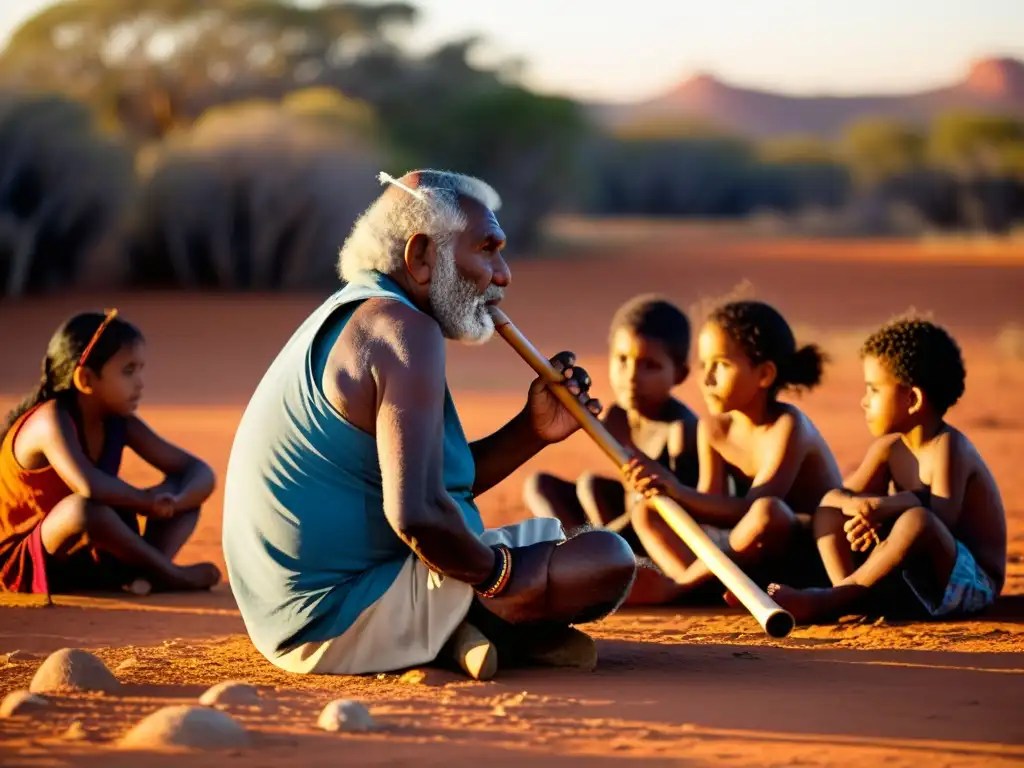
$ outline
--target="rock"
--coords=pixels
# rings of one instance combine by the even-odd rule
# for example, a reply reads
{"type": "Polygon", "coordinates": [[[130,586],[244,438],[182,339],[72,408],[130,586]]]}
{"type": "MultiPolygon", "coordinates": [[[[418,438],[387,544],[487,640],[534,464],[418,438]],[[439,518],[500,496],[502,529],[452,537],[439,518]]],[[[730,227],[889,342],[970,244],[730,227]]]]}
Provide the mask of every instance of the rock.
{"type": "Polygon", "coordinates": [[[45,698],[32,693],[26,690],[18,690],[7,695],[0,704],[0,718],[4,718],[22,715],[29,715],[42,709],[49,705],[49,701],[45,698]]]}
{"type": "Polygon", "coordinates": [[[93,654],[77,649],[65,648],[52,653],[38,668],[30,684],[30,691],[36,693],[71,691],[88,691],[115,692],[121,684],[100,659],[93,654]]]}
{"type": "Polygon", "coordinates": [[[328,703],[321,712],[317,722],[318,727],[324,730],[335,732],[339,731],[352,732],[368,731],[376,726],[367,708],[361,702],[340,699],[328,703]]]}
{"type": "Polygon", "coordinates": [[[219,708],[231,706],[259,706],[261,701],[258,691],[253,685],[237,681],[224,681],[213,686],[201,695],[199,703],[205,706],[219,708]]]}
{"type": "Polygon", "coordinates": [[[72,722],[63,735],[64,739],[77,741],[90,739],[90,734],[85,728],[81,721],[76,720],[72,722]]]}
{"type": "Polygon", "coordinates": [[[117,673],[127,672],[132,670],[139,665],[139,661],[137,657],[129,657],[116,666],[114,672],[117,673]]]}
{"type": "Polygon", "coordinates": [[[151,582],[145,579],[137,578],[124,587],[125,591],[132,595],[141,597],[148,596],[153,590],[151,582]]]}
{"type": "Polygon", "coordinates": [[[39,658],[39,655],[19,650],[14,650],[5,655],[5,658],[8,663],[13,662],[34,660],[39,658]]]}
{"type": "Polygon", "coordinates": [[[179,705],[166,707],[154,712],[142,720],[121,739],[120,746],[127,749],[145,749],[175,747],[189,749],[231,749],[249,746],[251,742],[248,732],[227,713],[201,706],[179,705]]]}
{"type": "Polygon", "coordinates": [[[416,668],[407,671],[398,678],[398,682],[406,684],[432,686],[432,687],[443,686],[452,681],[453,676],[439,669],[429,668],[428,669],[416,668]]]}

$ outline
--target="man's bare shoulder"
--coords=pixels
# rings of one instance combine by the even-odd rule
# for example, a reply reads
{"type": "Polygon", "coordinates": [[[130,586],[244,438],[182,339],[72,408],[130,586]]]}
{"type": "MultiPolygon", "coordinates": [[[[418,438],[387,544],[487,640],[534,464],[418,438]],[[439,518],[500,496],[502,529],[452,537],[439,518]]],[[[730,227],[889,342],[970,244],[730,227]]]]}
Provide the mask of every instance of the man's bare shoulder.
{"type": "Polygon", "coordinates": [[[343,353],[356,353],[364,365],[372,370],[389,370],[415,368],[420,374],[432,369],[443,370],[445,358],[444,338],[439,326],[432,318],[400,301],[388,299],[369,299],[358,307],[338,341],[337,351],[343,353]]]}

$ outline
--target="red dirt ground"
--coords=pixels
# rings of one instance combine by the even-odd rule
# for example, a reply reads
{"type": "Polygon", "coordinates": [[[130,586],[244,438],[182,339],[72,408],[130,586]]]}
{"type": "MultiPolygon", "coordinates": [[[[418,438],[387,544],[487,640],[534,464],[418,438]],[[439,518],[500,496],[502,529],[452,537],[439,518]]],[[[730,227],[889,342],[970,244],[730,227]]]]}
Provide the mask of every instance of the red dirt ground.
{"type": "MultiPolygon", "coordinates": [[[[594,376],[597,394],[606,396],[604,345],[607,323],[617,304],[636,293],[656,289],[686,306],[727,293],[744,280],[783,311],[805,339],[821,342],[835,356],[823,387],[799,401],[831,443],[845,471],[855,466],[869,439],[858,410],[861,386],[855,348],[865,331],[910,306],[931,312],[963,342],[969,370],[967,393],[949,418],[973,438],[1001,485],[1010,519],[1010,572],[1003,599],[983,621],[931,624],[857,623],[797,629],[786,641],[770,641],[743,611],[666,609],[622,612],[594,626],[602,658],[594,674],[517,669],[480,684],[438,670],[424,685],[400,682],[397,675],[362,678],[296,677],[281,673],[254,653],[226,584],[208,594],[149,597],[57,596],[53,608],[32,597],[0,597],[0,653],[22,652],[0,667],[0,695],[26,686],[45,653],[68,645],[95,650],[117,673],[127,687],[117,696],[63,696],[41,718],[0,720],[0,763],[13,766],[181,764],[180,754],[118,750],[116,738],[157,706],[194,701],[206,686],[228,678],[256,683],[269,702],[263,709],[235,713],[257,736],[254,749],[188,756],[192,766],[327,766],[342,758],[351,764],[598,764],[626,759],[649,764],[804,765],[1022,764],[1024,731],[1019,709],[1024,693],[1024,476],[1017,470],[1024,440],[1024,331],[1024,257],[1022,246],[973,250],[962,244],[937,248],[902,242],[756,239],[719,228],[582,224],[564,230],[576,242],[559,261],[512,261],[514,282],[504,309],[546,354],[573,348],[594,376]],[[325,734],[314,726],[323,704],[338,697],[363,699],[384,728],[370,735],[325,734]],[[63,735],[76,719],[84,728],[84,739],[63,735]]],[[[150,361],[142,415],[164,434],[204,456],[222,473],[240,411],[271,357],[319,297],[158,295],[80,296],[0,306],[0,406],[6,407],[34,380],[47,337],[63,317],[80,309],[116,305],[148,335],[150,361]]],[[[494,428],[519,408],[532,374],[507,346],[497,340],[481,348],[450,347],[449,378],[467,431],[474,438],[494,428]]],[[[581,433],[539,457],[479,501],[489,524],[507,523],[525,515],[518,495],[524,474],[542,466],[571,476],[585,468],[612,469],[581,433]]],[[[221,559],[219,493],[212,501],[180,560],[221,559]]],[[[130,460],[125,475],[141,482],[152,475],[130,460]]],[[[678,393],[701,410],[692,379],[678,393]]]]}

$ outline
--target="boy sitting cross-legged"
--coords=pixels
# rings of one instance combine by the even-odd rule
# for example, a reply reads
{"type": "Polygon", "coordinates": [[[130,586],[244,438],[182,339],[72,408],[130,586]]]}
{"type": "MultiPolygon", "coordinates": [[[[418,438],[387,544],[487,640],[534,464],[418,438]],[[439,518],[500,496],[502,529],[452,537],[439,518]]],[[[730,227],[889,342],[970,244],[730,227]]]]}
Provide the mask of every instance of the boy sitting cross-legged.
{"type": "Polygon", "coordinates": [[[862,404],[870,431],[878,438],[844,488],[828,492],[815,516],[814,527],[820,553],[833,585],[830,589],[798,590],[772,583],[767,591],[801,623],[833,619],[850,612],[894,605],[891,575],[902,578],[917,606],[895,603],[898,608],[923,609],[929,617],[967,616],[988,608],[1000,593],[1005,579],[1007,548],[1006,520],[1002,499],[990,470],[967,437],[944,421],[944,415],[964,393],[965,370],[958,344],[945,330],[923,319],[908,318],[892,322],[869,336],[862,348],[866,392],[862,404]]]}

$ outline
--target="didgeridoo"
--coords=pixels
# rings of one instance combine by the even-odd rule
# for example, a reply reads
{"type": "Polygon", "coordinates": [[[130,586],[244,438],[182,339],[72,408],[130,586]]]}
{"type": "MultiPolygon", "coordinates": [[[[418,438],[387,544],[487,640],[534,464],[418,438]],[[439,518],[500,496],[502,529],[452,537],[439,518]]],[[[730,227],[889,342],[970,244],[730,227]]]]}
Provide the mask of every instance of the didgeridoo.
{"type": "MultiPolygon", "coordinates": [[[[658,494],[651,501],[662,517],[691,550],[756,619],[768,635],[777,638],[786,637],[794,627],[794,618],[762,590],[731,560],[717,547],[704,531],[682,507],[670,498],[658,494]]],[[[601,449],[621,468],[630,460],[630,456],[601,423],[564,385],[550,389],[601,449]]],[[[500,308],[490,306],[489,310],[498,333],[538,374],[553,383],[564,384],[564,378],[515,326],[500,308]]]]}

